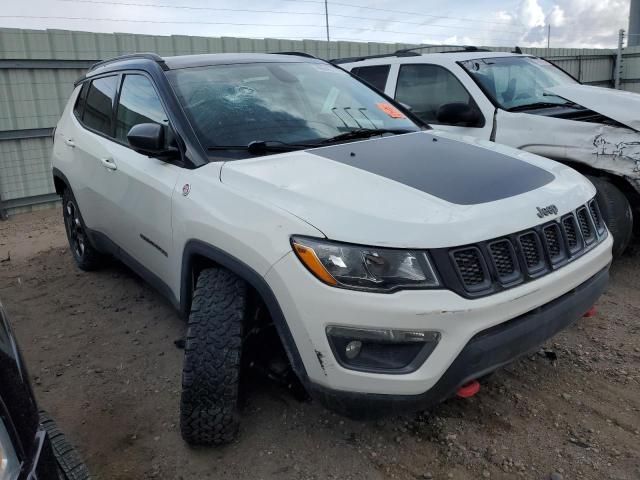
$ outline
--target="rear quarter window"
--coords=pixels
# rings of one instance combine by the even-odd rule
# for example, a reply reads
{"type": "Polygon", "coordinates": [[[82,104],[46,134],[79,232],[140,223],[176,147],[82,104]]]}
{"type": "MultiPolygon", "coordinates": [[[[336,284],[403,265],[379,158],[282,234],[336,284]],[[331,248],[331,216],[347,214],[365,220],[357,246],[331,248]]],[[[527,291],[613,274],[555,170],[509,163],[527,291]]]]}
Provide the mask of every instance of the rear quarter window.
{"type": "Polygon", "coordinates": [[[73,111],[78,120],[81,120],[83,112],[86,99],[87,92],[89,87],[89,82],[82,83],[81,89],[76,99],[73,111]]]}
{"type": "Polygon", "coordinates": [[[352,73],[363,80],[370,85],[380,91],[384,92],[390,69],[390,65],[375,65],[377,66],[356,67],[351,70],[352,73]]]}

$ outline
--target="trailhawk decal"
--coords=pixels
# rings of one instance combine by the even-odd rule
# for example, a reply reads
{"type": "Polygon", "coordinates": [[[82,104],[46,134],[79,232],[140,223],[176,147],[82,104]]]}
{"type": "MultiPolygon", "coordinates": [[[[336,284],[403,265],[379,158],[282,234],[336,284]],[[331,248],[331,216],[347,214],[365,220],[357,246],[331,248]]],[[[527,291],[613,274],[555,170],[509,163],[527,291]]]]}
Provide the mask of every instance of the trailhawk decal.
{"type": "Polygon", "coordinates": [[[555,177],[549,172],[519,159],[464,143],[423,133],[414,133],[313,149],[309,153],[367,171],[398,182],[455,204],[468,205],[491,202],[514,196],[539,188],[553,181],[555,177]]]}

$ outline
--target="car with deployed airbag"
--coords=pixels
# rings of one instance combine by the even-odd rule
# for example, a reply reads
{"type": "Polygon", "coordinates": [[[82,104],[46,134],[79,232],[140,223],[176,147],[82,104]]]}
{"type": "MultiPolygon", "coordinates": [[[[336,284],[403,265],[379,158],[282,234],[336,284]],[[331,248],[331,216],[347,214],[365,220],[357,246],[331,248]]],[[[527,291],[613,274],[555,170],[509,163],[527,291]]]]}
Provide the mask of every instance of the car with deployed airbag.
{"type": "Polygon", "coordinates": [[[440,53],[419,53],[427,46],[398,51],[392,54],[338,59],[332,61],[409,107],[413,113],[436,129],[500,143],[561,162],[586,175],[597,189],[597,201],[614,239],[614,256],[620,256],[630,243],[634,232],[640,233],[640,94],[583,84],[547,60],[523,53],[497,52],[470,47],[453,47],[440,53]]]}
{"type": "Polygon", "coordinates": [[[301,54],[224,54],[163,57],[153,54],[134,54],[98,63],[77,83],[54,134],[53,179],[62,199],[64,220],[72,256],[79,268],[90,272],[117,257],[158,289],[187,319],[180,414],[182,437],[191,444],[220,444],[233,441],[239,428],[239,384],[257,369],[289,386],[296,380],[314,399],[348,416],[369,417],[424,408],[448,398],[485,375],[527,353],[582,316],[595,303],[607,284],[612,241],[595,200],[595,189],[580,173],[559,163],[501,145],[433,130],[405,107],[332,64],[301,54]]]}

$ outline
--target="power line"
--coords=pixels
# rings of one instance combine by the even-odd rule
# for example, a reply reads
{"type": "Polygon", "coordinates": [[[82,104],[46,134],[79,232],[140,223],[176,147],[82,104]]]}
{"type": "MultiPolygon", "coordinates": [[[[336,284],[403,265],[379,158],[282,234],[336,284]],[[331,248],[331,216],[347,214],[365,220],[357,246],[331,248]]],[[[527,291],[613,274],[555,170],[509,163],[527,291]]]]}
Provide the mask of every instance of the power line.
{"type": "MultiPolygon", "coordinates": [[[[404,11],[372,7],[368,5],[358,5],[346,3],[330,2],[333,5],[355,8],[360,8],[390,13],[398,13],[410,15],[415,15],[434,18],[441,18],[478,23],[486,23],[502,25],[511,25],[507,22],[499,22],[459,17],[431,15],[425,14],[421,12],[409,11],[404,11]]],[[[298,1],[296,0],[283,0],[286,1],[298,1]]]]}
{"type": "Polygon", "coordinates": [[[197,21],[153,20],[131,19],[105,18],[78,17],[56,16],[41,16],[19,15],[0,15],[0,18],[38,19],[52,19],[71,20],[94,21],[106,21],[130,23],[172,24],[207,25],[249,26],[274,27],[292,27],[315,28],[324,28],[324,25],[294,24],[276,24],[254,23],[217,22],[203,21],[197,21]]]}
{"type": "MultiPolygon", "coordinates": [[[[90,21],[102,22],[106,21],[126,23],[170,24],[183,25],[209,25],[232,26],[255,26],[275,28],[324,28],[324,25],[318,24],[314,25],[306,24],[277,24],[255,23],[222,22],[202,21],[151,20],[135,19],[102,18],[82,17],[52,16],[7,15],[0,15],[0,18],[33,19],[48,19],[67,20],[90,21]]],[[[367,31],[405,35],[411,35],[425,37],[440,37],[449,38],[457,35],[453,34],[422,32],[415,32],[387,30],[363,27],[352,27],[334,26],[331,28],[353,31],[367,31]]],[[[474,40],[484,39],[484,37],[471,37],[464,34],[464,37],[474,40]]],[[[502,40],[507,39],[504,36],[502,40]]],[[[498,37],[494,40],[500,40],[498,37]]]]}
{"type": "Polygon", "coordinates": [[[206,7],[183,5],[156,4],[129,2],[113,2],[105,0],[56,0],[63,2],[97,4],[130,6],[175,9],[203,11],[222,11],[248,13],[262,13],[285,14],[300,15],[323,16],[325,13],[313,12],[286,11],[288,12],[273,10],[239,9],[232,8],[206,7]]]}
{"type": "MultiPolygon", "coordinates": [[[[116,5],[144,7],[185,10],[208,11],[223,11],[243,13],[263,13],[297,15],[325,16],[325,12],[311,12],[289,11],[285,12],[273,10],[236,9],[232,8],[207,7],[184,5],[155,4],[131,2],[113,2],[105,0],[57,0],[63,2],[116,5]]],[[[448,28],[467,29],[476,31],[481,30],[474,27],[460,27],[452,25],[440,25],[424,24],[424,22],[417,22],[365,16],[348,15],[332,13],[332,17],[378,21],[387,21],[391,23],[397,23],[438,28],[448,28]]],[[[374,10],[381,10],[387,12],[416,15],[424,17],[450,19],[461,21],[471,21],[471,19],[452,17],[437,16],[422,14],[379,9],[365,7],[374,10]]],[[[476,20],[472,21],[502,25],[512,25],[507,23],[476,20]]],[[[332,2],[328,4],[356,7],[355,5],[340,4],[332,2]]],[[[320,3],[324,4],[324,2],[309,0],[309,3],[320,3]]],[[[508,31],[510,33],[520,33],[522,32],[508,31]]],[[[285,1],[299,1],[297,0],[282,0],[285,1]]]]}

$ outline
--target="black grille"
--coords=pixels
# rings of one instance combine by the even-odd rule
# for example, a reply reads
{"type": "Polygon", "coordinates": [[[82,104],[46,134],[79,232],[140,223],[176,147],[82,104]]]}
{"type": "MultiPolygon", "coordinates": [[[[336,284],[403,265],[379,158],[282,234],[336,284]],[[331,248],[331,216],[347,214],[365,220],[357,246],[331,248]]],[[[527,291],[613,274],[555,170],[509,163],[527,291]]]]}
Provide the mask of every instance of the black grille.
{"type": "Polygon", "coordinates": [[[602,218],[600,212],[599,208],[595,200],[589,201],[589,210],[591,214],[593,220],[598,233],[601,234],[604,232],[605,226],[602,218]]]}
{"type": "Polygon", "coordinates": [[[459,250],[452,253],[459,273],[465,286],[471,289],[482,285],[487,281],[486,272],[479,249],[475,247],[459,250]]]}
{"type": "Polygon", "coordinates": [[[490,243],[489,248],[495,269],[501,281],[508,282],[513,280],[518,277],[519,271],[517,267],[517,261],[514,255],[514,251],[510,241],[506,239],[490,243]]]}
{"type": "Polygon", "coordinates": [[[595,239],[595,233],[588,211],[586,207],[582,207],[577,210],[577,216],[580,227],[581,232],[584,240],[587,244],[591,244],[595,239]]]}
{"type": "Polygon", "coordinates": [[[571,252],[573,252],[577,250],[579,246],[579,241],[576,222],[572,214],[562,219],[563,226],[568,247],[571,252]]]}
{"type": "Polygon", "coordinates": [[[473,297],[486,295],[528,281],[557,269],[581,255],[592,246],[605,238],[607,231],[597,205],[594,200],[572,212],[558,220],[553,220],[525,231],[479,243],[453,249],[435,249],[431,254],[437,254],[436,258],[448,261],[444,265],[437,261],[437,266],[454,274],[453,278],[458,278],[457,283],[450,284],[456,292],[473,297]],[[440,257],[440,250],[444,256],[440,257]]]}
{"type": "Polygon", "coordinates": [[[560,229],[557,224],[553,223],[546,226],[543,229],[546,246],[549,256],[552,262],[555,263],[563,259],[564,255],[563,241],[560,229]]]}
{"type": "Polygon", "coordinates": [[[530,272],[538,271],[543,265],[542,259],[543,260],[541,248],[536,232],[529,232],[520,236],[519,240],[526,266],[530,272]]]}

